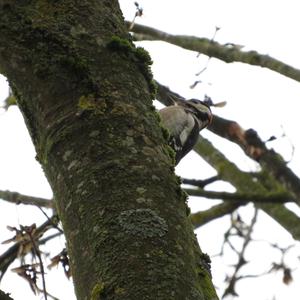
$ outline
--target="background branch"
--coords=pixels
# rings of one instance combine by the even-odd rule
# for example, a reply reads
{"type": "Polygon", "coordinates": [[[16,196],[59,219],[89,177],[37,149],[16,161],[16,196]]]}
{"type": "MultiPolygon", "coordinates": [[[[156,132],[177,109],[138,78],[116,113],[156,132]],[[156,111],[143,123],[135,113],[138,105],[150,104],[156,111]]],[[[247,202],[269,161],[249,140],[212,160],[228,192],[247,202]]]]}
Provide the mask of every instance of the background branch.
{"type": "Polygon", "coordinates": [[[228,120],[214,115],[214,120],[209,128],[212,132],[237,144],[244,150],[245,154],[261,164],[262,168],[266,169],[276,179],[292,194],[296,201],[300,204],[300,180],[287,165],[287,164],[283,159],[280,154],[276,153],[273,149],[268,149],[263,141],[259,137],[257,133],[253,129],[245,130],[235,121],[228,120]]]}
{"type": "MultiPolygon", "coordinates": [[[[233,185],[237,190],[237,192],[256,193],[266,193],[272,191],[272,187],[264,187],[262,180],[258,181],[254,181],[251,174],[241,171],[236,165],[231,162],[217,149],[213,146],[211,142],[201,136],[194,149],[200,156],[214,168],[217,170],[222,179],[233,185]]],[[[300,240],[300,220],[298,216],[281,204],[260,203],[255,205],[269,215],[275,220],[292,235],[295,240],[300,240]]],[[[274,191],[278,191],[278,186],[274,185],[274,191]]]]}
{"type": "Polygon", "coordinates": [[[4,191],[0,190],[0,198],[3,200],[11,203],[29,205],[34,205],[40,207],[48,208],[52,208],[54,207],[53,202],[51,199],[47,199],[43,198],[30,196],[21,194],[16,192],[8,191],[9,190],[4,191]]]}
{"type": "Polygon", "coordinates": [[[183,184],[191,185],[196,186],[202,188],[203,188],[207,185],[208,185],[220,179],[218,175],[211,177],[204,180],[195,179],[191,179],[183,178],[181,179],[183,184]]]}
{"type": "Polygon", "coordinates": [[[191,196],[195,196],[204,197],[210,199],[222,200],[232,202],[232,201],[236,202],[237,201],[242,203],[244,202],[249,203],[247,202],[264,203],[279,203],[294,202],[294,198],[293,200],[288,193],[275,193],[277,192],[271,193],[258,194],[248,193],[231,193],[225,192],[207,191],[202,189],[198,189],[184,188],[185,191],[191,196]]]}
{"type": "MultiPolygon", "coordinates": [[[[173,44],[188,50],[196,51],[205,55],[219,59],[227,63],[235,62],[239,62],[262,67],[267,68],[297,81],[300,81],[300,70],[293,67],[267,55],[263,55],[255,51],[241,51],[239,47],[235,47],[228,43],[224,45],[210,39],[183,35],[174,35],[143,25],[135,24],[130,30],[135,33],[134,38],[139,41],[148,40],[158,40],[173,44]]],[[[130,27],[130,22],[127,22],[127,26],[130,27]]]]}
{"type": "Polygon", "coordinates": [[[247,203],[234,202],[236,203],[231,203],[225,202],[227,203],[223,203],[213,206],[207,210],[194,213],[190,215],[190,218],[195,228],[196,229],[208,223],[213,220],[223,217],[223,216],[231,214],[233,212],[241,206],[245,205],[247,203]]]}

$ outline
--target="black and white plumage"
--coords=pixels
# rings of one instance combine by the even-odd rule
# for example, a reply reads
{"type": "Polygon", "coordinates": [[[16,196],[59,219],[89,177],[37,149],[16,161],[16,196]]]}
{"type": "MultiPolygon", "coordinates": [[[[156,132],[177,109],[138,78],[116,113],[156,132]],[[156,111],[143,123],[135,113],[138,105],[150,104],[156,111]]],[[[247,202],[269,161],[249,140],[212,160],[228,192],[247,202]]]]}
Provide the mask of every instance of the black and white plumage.
{"type": "Polygon", "coordinates": [[[170,135],[169,140],[169,144],[174,150],[176,154],[175,158],[176,162],[175,165],[177,165],[182,158],[190,151],[196,143],[201,130],[209,125],[212,119],[212,114],[210,109],[208,105],[204,102],[197,99],[191,99],[184,101],[182,100],[174,105],[163,108],[159,112],[163,126],[168,130],[170,135]]]}

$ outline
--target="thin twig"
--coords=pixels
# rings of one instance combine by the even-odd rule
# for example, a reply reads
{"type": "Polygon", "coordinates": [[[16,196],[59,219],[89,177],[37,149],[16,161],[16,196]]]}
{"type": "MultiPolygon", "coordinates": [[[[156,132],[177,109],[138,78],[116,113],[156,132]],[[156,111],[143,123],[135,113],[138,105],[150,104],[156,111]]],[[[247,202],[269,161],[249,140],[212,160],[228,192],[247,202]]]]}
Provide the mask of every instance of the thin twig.
{"type": "Polygon", "coordinates": [[[241,251],[239,253],[238,261],[235,267],[235,270],[230,280],[227,288],[226,288],[222,298],[229,294],[236,295],[235,289],[235,285],[238,280],[242,278],[237,276],[238,273],[241,268],[247,263],[245,259],[245,252],[247,247],[252,239],[251,240],[251,235],[253,231],[253,229],[257,219],[258,210],[259,209],[255,208],[254,215],[248,228],[247,232],[244,236],[244,240],[241,251]]]}
{"type": "Polygon", "coordinates": [[[37,206],[38,208],[43,214],[47,219],[53,226],[55,228],[61,233],[63,234],[63,230],[60,228],[58,226],[55,222],[53,222],[52,218],[49,217],[44,211],[41,207],[37,206]]]}
{"type": "Polygon", "coordinates": [[[43,294],[44,294],[45,300],[47,300],[47,293],[46,286],[45,275],[43,263],[41,256],[40,251],[38,248],[37,244],[36,244],[34,239],[31,233],[31,231],[27,230],[27,233],[29,237],[33,247],[35,253],[38,258],[39,262],[40,269],[42,278],[43,294]]]}

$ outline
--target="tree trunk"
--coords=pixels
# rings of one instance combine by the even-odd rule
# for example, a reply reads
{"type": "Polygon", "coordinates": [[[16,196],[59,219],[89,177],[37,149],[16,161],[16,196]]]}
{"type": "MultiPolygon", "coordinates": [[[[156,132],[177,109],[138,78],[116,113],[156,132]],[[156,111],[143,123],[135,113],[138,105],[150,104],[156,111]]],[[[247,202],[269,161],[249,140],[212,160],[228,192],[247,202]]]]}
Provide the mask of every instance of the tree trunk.
{"type": "Polygon", "coordinates": [[[0,1],[0,71],[9,79],[36,149],[37,155],[52,188],[66,237],[77,298],[82,299],[217,299],[211,283],[206,255],[201,253],[187,217],[186,198],[173,171],[172,154],[165,142],[156,113],[152,107],[150,91],[153,87],[148,65],[149,59],[146,52],[133,46],[129,39],[117,1],[0,1]]]}
{"type": "Polygon", "coordinates": [[[10,294],[7,294],[0,290],[0,300],[14,300],[8,295],[10,294]]]}

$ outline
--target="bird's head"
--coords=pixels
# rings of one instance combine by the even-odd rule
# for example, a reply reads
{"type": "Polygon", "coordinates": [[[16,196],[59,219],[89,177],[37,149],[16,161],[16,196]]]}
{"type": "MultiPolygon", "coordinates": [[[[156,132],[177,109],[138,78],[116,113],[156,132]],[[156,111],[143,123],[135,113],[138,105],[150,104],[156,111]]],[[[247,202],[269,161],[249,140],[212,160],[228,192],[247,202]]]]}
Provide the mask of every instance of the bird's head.
{"type": "Polygon", "coordinates": [[[182,105],[184,106],[193,113],[194,113],[199,120],[203,123],[204,127],[208,126],[212,121],[213,116],[210,108],[208,104],[207,103],[197,99],[190,99],[180,103],[180,105],[182,105]]]}

